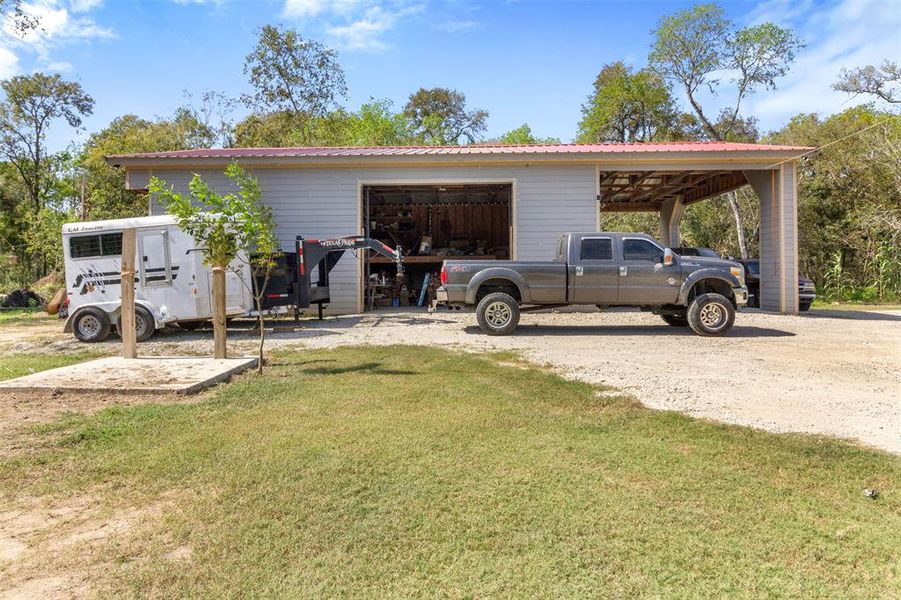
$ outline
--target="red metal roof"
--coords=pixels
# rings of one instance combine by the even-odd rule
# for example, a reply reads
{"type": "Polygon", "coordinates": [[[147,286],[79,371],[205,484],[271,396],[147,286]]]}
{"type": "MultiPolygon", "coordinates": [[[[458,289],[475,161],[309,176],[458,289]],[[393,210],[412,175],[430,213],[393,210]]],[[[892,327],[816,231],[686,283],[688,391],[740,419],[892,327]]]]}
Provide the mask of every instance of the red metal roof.
{"type": "Polygon", "coordinates": [[[808,147],[727,142],[666,142],[660,143],[551,144],[521,145],[412,146],[353,147],[242,148],[202,149],[115,155],[107,157],[112,163],[119,159],[213,159],[268,158],[341,157],[418,156],[444,156],[457,155],[468,156],[491,155],[556,154],[572,155],[606,153],[715,152],[748,152],[765,151],[781,153],[803,153],[814,149],[808,147]]]}

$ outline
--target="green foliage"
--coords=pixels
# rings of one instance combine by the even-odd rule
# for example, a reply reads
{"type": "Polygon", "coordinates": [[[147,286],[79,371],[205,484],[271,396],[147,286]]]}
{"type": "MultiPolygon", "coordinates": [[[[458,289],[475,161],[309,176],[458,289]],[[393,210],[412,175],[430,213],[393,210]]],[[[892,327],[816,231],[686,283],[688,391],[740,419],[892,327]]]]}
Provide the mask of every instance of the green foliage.
{"type": "Polygon", "coordinates": [[[245,103],[257,112],[276,111],[288,112],[299,122],[301,134],[306,134],[306,124],[309,119],[324,116],[347,92],[343,69],[338,62],[336,52],[320,43],[302,38],[294,29],[280,29],[276,26],[266,25],[259,30],[257,45],[245,59],[244,72],[255,92],[244,96],[245,103]]]}
{"type": "Polygon", "coordinates": [[[271,208],[263,204],[258,180],[234,162],[226,168],[225,175],[236,185],[237,193],[219,194],[196,173],[189,184],[190,195],[178,193],[164,181],[155,177],[151,179],[149,190],[177,221],[180,228],[192,236],[203,249],[205,263],[211,266],[225,268],[235,260],[240,252],[247,254],[254,252],[269,256],[277,250],[278,245],[275,237],[271,208]]]}
{"type": "Polygon", "coordinates": [[[465,94],[457,91],[439,87],[427,89],[421,88],[412,94],[404,108],[404,112],[411,124],[415,137],[419,143],[431,145],[446,145],[459,144],[462,140],[468,143],[475,143],[487,128],[488,111],[479,109],[467,110],[465,94]]]}
{"type": "Polygon", "coordinates": [[[657,73],[647,68],[635,72],[620,60],[603,66],[595,81],[593,92],[582,108],[583,117],[579,124],[578,141],[591,143],[602,142],[643,142],[684,137],[677,132],[678,114],[669,84],[657,73]]]}
{"type": "Polygon", "coordinates": [[[378,146],[407,145],[415,142],[409,121],[403,113],[394,113],[391,101],[386,99],[372,99],[353,113],[340,108],[323,116],[307,119],[299,119],[290,111],[280,111],[251,114],[235,126],[235,147],[287,147],[307,144],[317,146],[378,146]]]}
{"type": "Polygon", "coordinates": [[[124,115],[115,119],[104,129],[91,135],[84,147],[79,158],[79,164],[84,173],[86,190],[85,203],[81,211],[85,219],[105,219],[147,215],[147,196],[126,190],[124,170],[113,167],[108,164],[105,157],[110,155],[208,147],[215,143],[216,131],[202,120],[196,112],[188,107],[180,107],[172,118],[151,121],[132,115],[124,115]]]}
{"type": "Polygon", "coordinates": [[[518,128],[508,131],[495,140],[491,140],[487,143],[493,143],[509,145],[548,144],[560,144],[560,139],[555,137],[539,138],[533,135],[531,127],[525,123],[518,128]]]}
{"type": "Polygon", "coordinates": [[[847,298],[857,290],[871,288],[880,300],[893,300],[901,297],[901,117],[863,105],[823,119],[816,115],[798,115],[781,130],[770,135],[766,142],[825,147],[821,151],[803,159],[799,164],[799,247],[803,270],[815,281],[826,286],[827,295],[838,300],[847,298]]]}
{"type": "Polygon", "coordinates": [[[48,186],[52,183],[47,171],[45,140],[49,128],[53,122],[61,119],[73,128],[81,125],[82,119],[93,112],[94,100],[83,91],[79,83],[65,81],[57,74],[35,73],[31,75],[16,76],[0,83],[6,98],[0,104],[0,154],[14,165],[26,187],[33,209],[36,213],[43,207],[48,186]]]}

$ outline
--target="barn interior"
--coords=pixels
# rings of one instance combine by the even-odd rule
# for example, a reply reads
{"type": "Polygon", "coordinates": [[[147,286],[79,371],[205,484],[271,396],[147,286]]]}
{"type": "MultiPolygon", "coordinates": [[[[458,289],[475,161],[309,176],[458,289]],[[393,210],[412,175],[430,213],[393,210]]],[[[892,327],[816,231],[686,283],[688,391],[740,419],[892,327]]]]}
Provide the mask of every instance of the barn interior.
{"type": "Polygon", "coordinates": [[[508,184],[435,184],[431,185],[376,185],[363,187],[364,233],[390,246],[402,248],[405,257],[406,285],[399,285],[395,279],[396,268],[390,259],[370,253],[364,265],[364,303],[367,310],[396,306],[427,306],[434,296],[442,261],[449,258],[456,260],[503,260],[511,257],[511,212],[512,186],[508,184]]]}

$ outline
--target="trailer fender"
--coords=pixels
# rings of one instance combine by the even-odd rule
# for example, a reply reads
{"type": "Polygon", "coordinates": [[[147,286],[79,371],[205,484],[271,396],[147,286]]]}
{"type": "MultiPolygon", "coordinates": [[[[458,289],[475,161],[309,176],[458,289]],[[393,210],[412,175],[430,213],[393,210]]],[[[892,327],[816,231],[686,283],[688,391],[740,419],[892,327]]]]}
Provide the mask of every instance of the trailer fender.
{"type": "Polygon", "coordinates": [[[687,305],[689,296],[693,287],[700,281],[712,279],[721,281],[728,285],[730,289],[740,287],[740,282],[733,276],[718,269],[711,268],[709,269],[702,269],[692,272],[681,285],[678,300],[679,305],[687,305]]]}
{"type": "Polygon", "coordinates": [[[531,302],[530,290],[528,284],[523,276],[517,272],[511,269],[503,267],[492,267],[483,270],[476,274],[470,281],[467,287],[465,298],[465,303],[470,305],[475,304],[478,291],[481,285],[488,280],[502,280],[516,286],[519,292],[521,303],[526,304],[531,302]]]}

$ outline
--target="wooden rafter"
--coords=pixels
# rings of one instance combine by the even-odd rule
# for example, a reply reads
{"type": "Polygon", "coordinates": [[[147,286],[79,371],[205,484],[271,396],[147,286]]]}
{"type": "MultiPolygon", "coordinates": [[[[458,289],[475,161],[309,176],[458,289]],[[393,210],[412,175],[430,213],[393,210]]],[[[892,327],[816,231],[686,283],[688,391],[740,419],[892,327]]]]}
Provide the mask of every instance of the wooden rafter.
{"type": "Polygon", "coordinates": [[[711,170],[713,171],[692,170],[688,171],[620,171],[604,172],[599,183],[600,191],[601,210],[610,212],[625,211],[658,211],[662,202],[675,197],[682,197],[686,205],[739,188],[748,183],[742,171],[711,170]]]}

